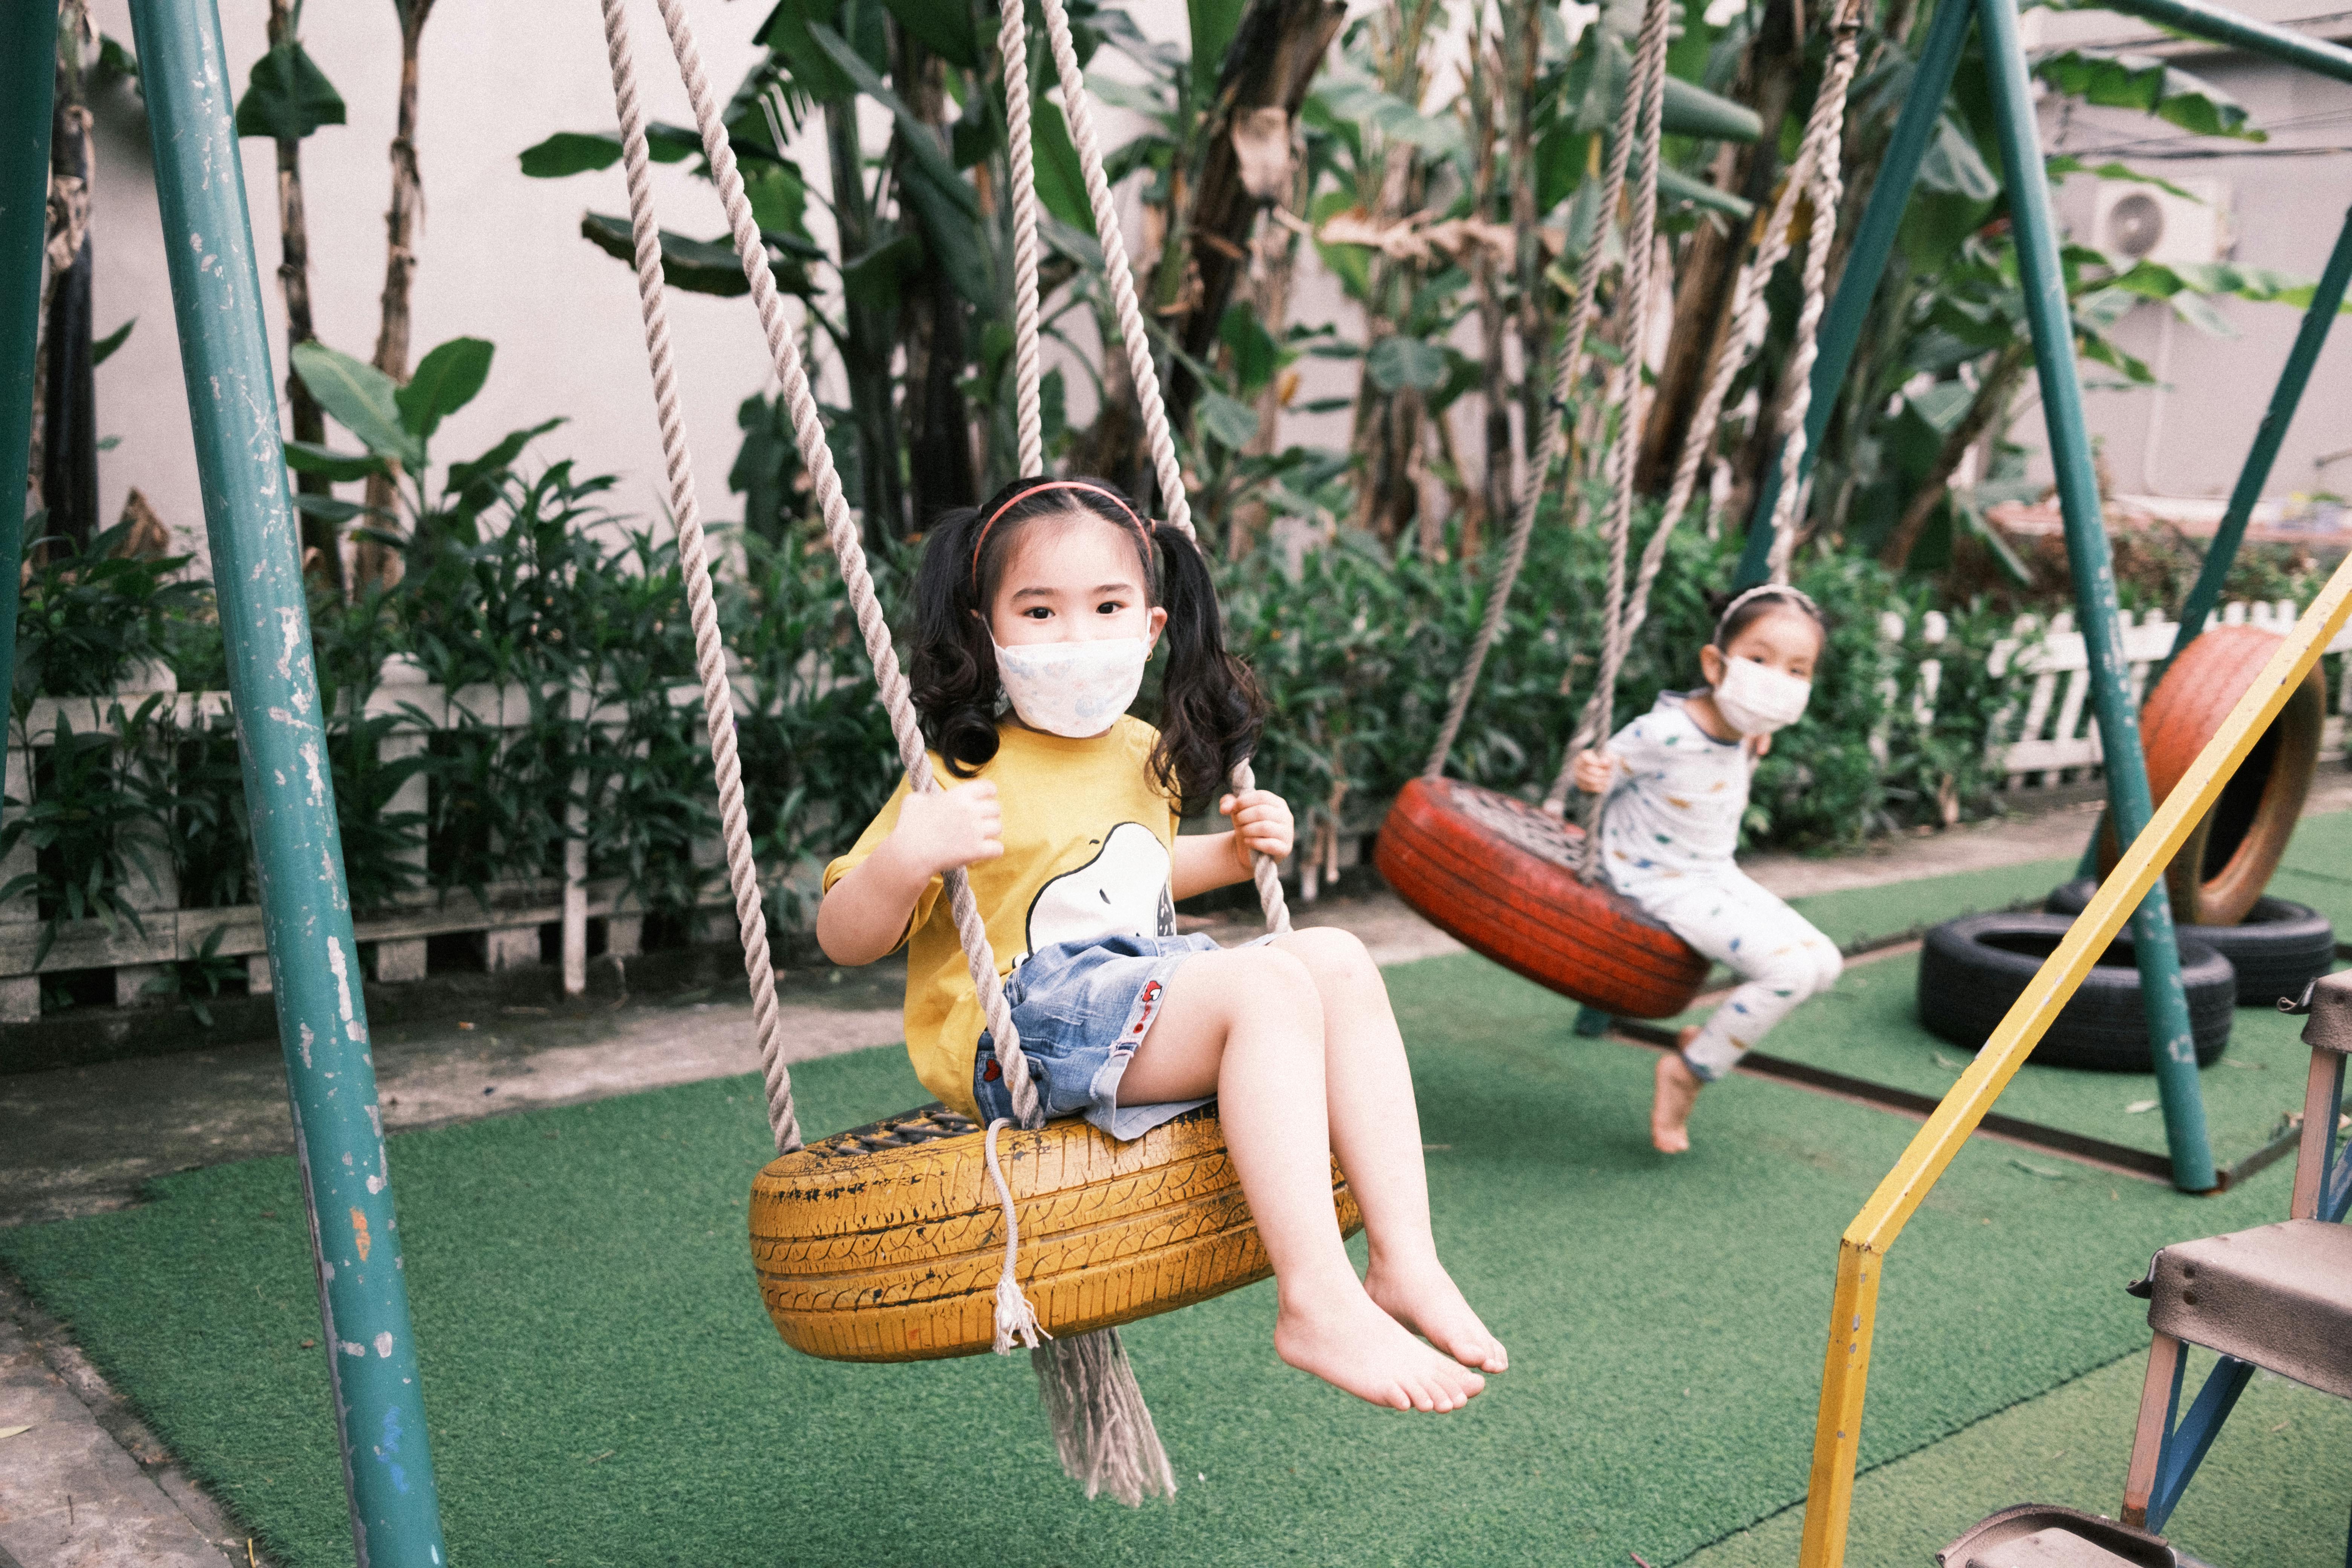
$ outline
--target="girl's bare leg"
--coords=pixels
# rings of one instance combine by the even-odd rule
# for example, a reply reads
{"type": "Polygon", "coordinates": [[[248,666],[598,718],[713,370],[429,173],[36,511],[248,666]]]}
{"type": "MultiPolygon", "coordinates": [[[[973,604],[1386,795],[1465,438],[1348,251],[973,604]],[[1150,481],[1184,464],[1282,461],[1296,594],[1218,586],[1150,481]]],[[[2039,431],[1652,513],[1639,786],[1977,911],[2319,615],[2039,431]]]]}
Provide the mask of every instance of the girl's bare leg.
{"type": "Polygon", "coordinates": [[[1331,1203],[1323,1022],[1317,985],[1304,963],[1289,953],[1261,947],[1201,954],[1177,969],[1149,1036],[1120,1083],[1119,1099],[1131,1105],[1217,1095],[1226,1144],[1275,1270],[1278,1300],[1275,1347],[1286,1362],[1375,1404],[1429,1411],[1457,1409],[1484,1386],[1477,1373],[1423,1345],[1367,1294],[1346,1253],[1331,1203]]]}
{"type": "Polygon", "coordinates": [[[1664,1153],[1681,1153],[1690,1149],[1687,1121],[1705,1082],[1686,1065],[1679,1050],[1689,1046],[1701,1033],[1699,1026],[1689,1026],[1680,1031],[1677,1050],[1663,1054],[1654,1069],[1654,1090],[1651,1126],[1654,1146],[1664,1153]]]}
{"type": "Polygon", "coordinates": [[[1313,979],[1322,1007],[1327,1090],[1332,1146],[1363,1214],[1370,1257],[1366,1290],[1391,1315],[1465,1364],[1496,1373],[1507,1369],[1507,1352],[1475,1314],[1439,1260],[1433,1237],[1422,1141],[1408,1058],[1379,970],[1355,935],[1335,929],[1318,927],[1278,938],[1274,945],[1301,960],[1313,979]]]}

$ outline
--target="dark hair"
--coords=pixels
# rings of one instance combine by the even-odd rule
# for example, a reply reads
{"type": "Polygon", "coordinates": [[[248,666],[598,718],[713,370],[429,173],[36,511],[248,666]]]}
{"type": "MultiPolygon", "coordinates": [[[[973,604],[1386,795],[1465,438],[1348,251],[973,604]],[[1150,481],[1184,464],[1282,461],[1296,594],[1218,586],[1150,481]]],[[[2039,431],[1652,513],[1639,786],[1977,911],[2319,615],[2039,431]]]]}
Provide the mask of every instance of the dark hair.
{"type": "Polygon", "coordinates": [[[1213,580],[1198,546],[1180,530],[1140,518],[1114,487],[1100,481],[1025,478],[1007,485],[982,507],[949,510],[929,529],[914,585],[915,622],[908,662],[912,692],[926,738],[956,777],[968,778],[996,754],[1001,688],[986,618],[1013,545],[1032,524],[1053,518],[1089,517],[1118,531],[1139,552],[1149,603],[1166,608],[1167,660],[1160,692],[1160,736],[1149,764],[1155,784],[1187,806],[1213,798],[1255,746],[1264,721],[1265,700],[1247,669],[1226,652],[1213,580]]]}
{"type": "Polygon", "coordinates": [[[1775,611],[1794,610],[1812,620],[1826,645],[1829,629],[1825,616],[1811,597],[1786,584],[1769,584],[1725,597],[1716,607],[1717,623],[1711,641],[1717,649],[1724,649],[1747,628],[1775,611]]]}

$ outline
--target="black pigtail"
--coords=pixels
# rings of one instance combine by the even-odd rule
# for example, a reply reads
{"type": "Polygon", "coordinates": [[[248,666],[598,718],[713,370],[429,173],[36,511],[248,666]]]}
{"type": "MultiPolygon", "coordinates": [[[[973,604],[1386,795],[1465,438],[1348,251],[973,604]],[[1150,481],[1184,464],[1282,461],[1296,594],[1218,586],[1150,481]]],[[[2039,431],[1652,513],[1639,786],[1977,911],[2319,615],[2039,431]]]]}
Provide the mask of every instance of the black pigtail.
{"type": "Polygon", "coordinates": [[[926,740],[955,777],[969,778],[995,755],[999,745],[996,718],[1001,689],[985,619],[977,613],[978,591],[973,582],[972,555],[983,512],[975,507],[944,512],[929,531],[914,585],[914,629],[908,661],[912,697],[919,713],[926,740]]]}
{"type": "Polygon", "coordinates": [[[1254,752],[1265,721],[1265,701],[1250,671],[1226,651],[1213,582],[1202,554],[1192,541],[1172,527],[1155,523],[1151,531],[1161,563],[1160,603],[1167,612],[1168,661],[1163,679],[1159,741],[1150,763],[1156,784],[1191,807],[1213,799],[1227,786],[1233,769],[1254,752]]]}

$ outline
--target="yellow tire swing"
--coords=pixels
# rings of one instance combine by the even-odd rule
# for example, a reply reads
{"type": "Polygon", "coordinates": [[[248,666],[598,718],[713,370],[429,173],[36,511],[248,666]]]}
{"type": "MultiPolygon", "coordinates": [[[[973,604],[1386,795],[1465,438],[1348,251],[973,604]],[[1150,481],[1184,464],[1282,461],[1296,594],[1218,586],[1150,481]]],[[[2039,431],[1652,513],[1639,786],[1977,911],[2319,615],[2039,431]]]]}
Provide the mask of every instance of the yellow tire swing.
{"type": "MultiPolygon", "coordinates": [[[[1267,1278],[1271,1267],[1227,1156],[1213,1106],[1189,1113],[1123,1145],[1078,1119],[1045,1123],[973,897],[961,870],[946,875],[950,905],[1021,1124],[1003,1137],[936,1104],[803,1146],[783,1057],[761,886],[748,831],[732,706],[668,332],[657,226],[652,211],[646,129],[623,0],[601,0],[626,174],[640,300],[719,801],[730,881],[740,921],[777,1156],[755,1178],[750,1207],[750,1240],[764,1300],[786,1343],[811,1355],[854,1362],[935,1359],[1029,1345],[1064,1468],[1093,1496],[1105,1489],[1131,1506],[1176,1484],[1115,1328],[1267,1278]]],[[[914,790],[939,789],[818,411],[682,0],[657,0],[823,516],[914,790]]],[[[1074,143],[1078,153],[1169,521],[1191,536],[1189,507],[1063,1],[1041,0],[1074,143]]],[[[1035,208],[1024,0],[1003,0],[1001,35],[1011,172],[1018,430],[1022,472],[1042,473],[1035,208]]],[[[1290,929],[1276,867],[1259,856],[1254,871],[1270,930],[1290,929]]],[[[1345,1235],[1362,1221],[1334,1166],[1334,1202],[1345,1235]]]]}

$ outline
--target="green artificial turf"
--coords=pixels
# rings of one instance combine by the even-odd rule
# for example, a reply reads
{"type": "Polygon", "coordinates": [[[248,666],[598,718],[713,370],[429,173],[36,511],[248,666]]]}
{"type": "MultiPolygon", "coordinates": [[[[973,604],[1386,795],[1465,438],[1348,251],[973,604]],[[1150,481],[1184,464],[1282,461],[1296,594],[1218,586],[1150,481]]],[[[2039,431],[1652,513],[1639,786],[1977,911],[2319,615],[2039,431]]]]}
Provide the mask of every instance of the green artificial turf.
{"type": "Polygon", "coordinates": [[[2309,905],[2329,918],[2338,928],[2339,940],[2352,938],[2352,812],[2307,816],[2301,821],[2280,868],[2268,887],[2273,894],[2309,905]]]}
{"type": "MultiPolygon", "coordinates": [[[[1515,1366],[1464,1413],[1441,1418],[1373,1410],[1282,1366],[1272,1354],[1270,1285],[1131,1327],[1126,1337],[1184,1487],[1176,1501],[1134,1512],[1079,1498],[1053,1464],[1027,1368],[992,1358],[889,1367],[824,1364],[787,1352],[760,1310],[742,1236],[744,1191],[768,1144],[754,1079],[722,1080],[395,1137],[391,1157],[453,1563],[485,1564],[1624,1564],[1634,1551],[1661,1568],[1788,1508],[1803,1494],[1836,1237],[1916,1130],[1907,1120],[1757,1079],[1732,1079],[1702,1100],[1692,1154],[1669,1160],[1646,1145],[1652,1052],[1572,1035],[1574,1008],[1472,956],[1456,954],[1388,972],[1413,1056],[1440,1243],[1469,1295],[1512,1348],[1515,1366]]],[[[275,1159],[172,1176],[136,1210],[0,1234],[0,1253],[196,1475],[236,1508],[279,1560],[306,1568],[351,1561],[325,1384],[295,1170],[275,1159]]],[[[2276,1218],[2287,1196],[2283,1168],[2208,1200],[1982,1142],[1964,1151],[1887,1260],[1864,1460],[1894,1460],[2145,1345],[2142,1309],[2120,1289],[2160,1244],[2276,1218]]],[[[900,1050],[819,1060],[795,1071],[807,1126],[850,1126],[921,1099],[900,1050]]]]}
{"type": "Polygon", "coordinates": [[[2074,875],[2075,860],[2055,858],[1791,899],[1790,905],[1843,948],[1910,935],[1948,919],[2039,903],[2053,887],[2074,875]]]}
{"type": "MultiPolygon", "coordinates": [[[[1908,953],[1851,965],[1833,990],[1808,1002],[1772,1033],[1759,1048],[1772,1055],[1863,1080],[1941,1098],[1956,1081],[1974,1053],[1928,1034],[1916,1021],[1917,955],[1908,953]]],[[[2262,1008],[2239,1008],[2225,1055],[2200,1073],[2210,1144],[2216,1163],[2227,1167],[2267,1143],[2281,1131],[2285,1113],[2301,1109],[2310,1050],[2300,1039],[2301,1019],[2262,1008]]],[[[2161,1154],[2168,1148],[2154,1075],[2090,1071],[2047,1066],[2028,1059],[1994,1106],[2001,1115],[2161,1154]]]]}
{"type": "MultiPolygon", "coordinates": [[[[2113,1517],[2118,1512],[2147,1357],[2137,1353],[1858,1479],[1845,1560],[1856,1568],[1928,1568],[1935,1552],[1993,1511],[2021,1502],[2054,1504],[2113,1517]]],[[[2352,1405],[2268,1373],[2256,1373],[2164,1530],[2168,1540],[2200,1559],[2238,1568],[2339,1568],[2345,1559],[2347,1496],[2352,1496],[2352,1405]]],[[[1687,1568],[1786,1568],[1796,1561],[1804,1514],[1801,1505],[1699,1552],[1687,1568]]],[[[2193,1348],[2183,1403],[2201,1384],[2214,1357],[2193,1348]]]]}

